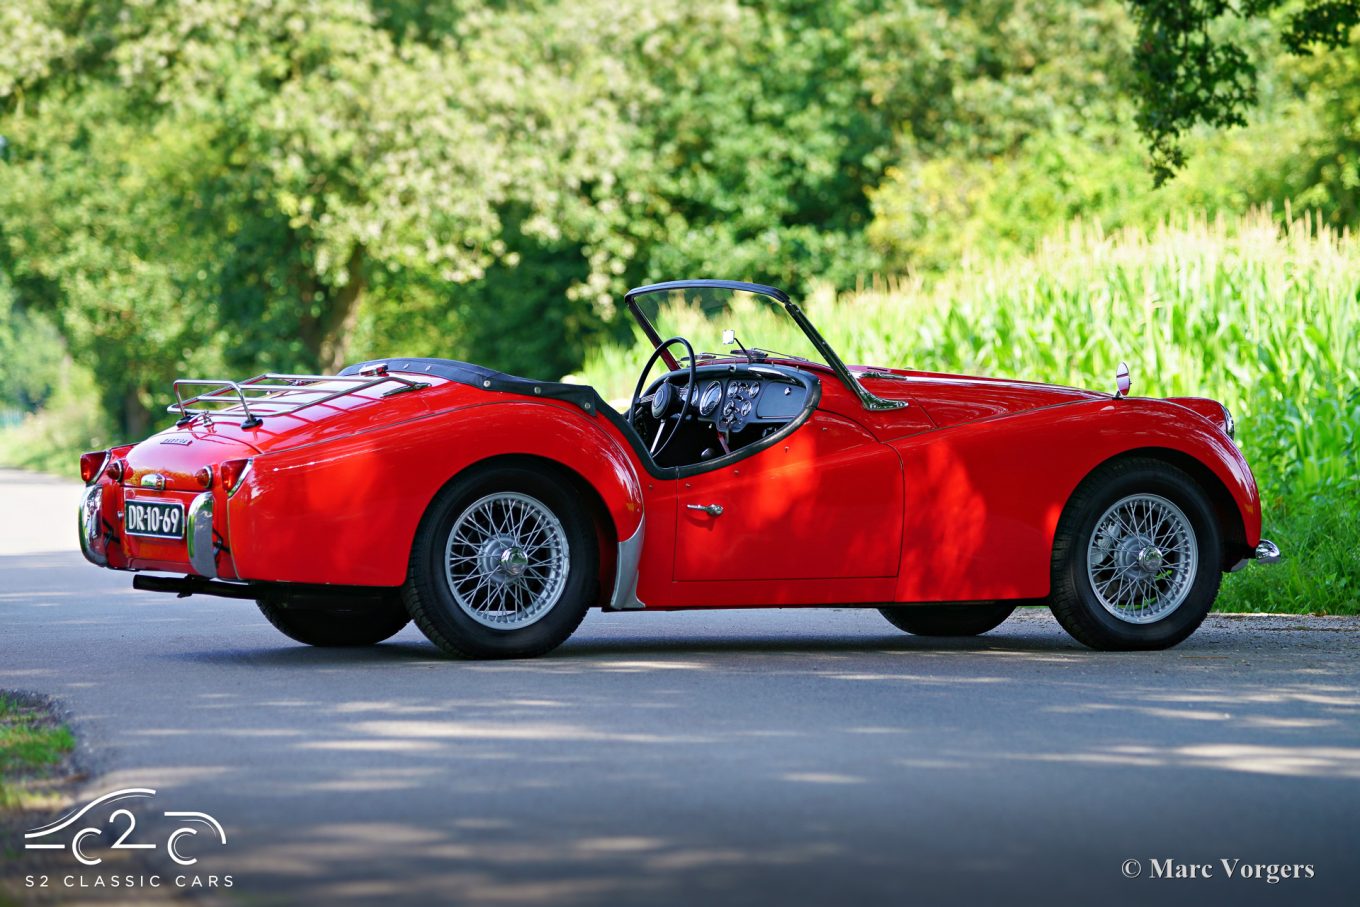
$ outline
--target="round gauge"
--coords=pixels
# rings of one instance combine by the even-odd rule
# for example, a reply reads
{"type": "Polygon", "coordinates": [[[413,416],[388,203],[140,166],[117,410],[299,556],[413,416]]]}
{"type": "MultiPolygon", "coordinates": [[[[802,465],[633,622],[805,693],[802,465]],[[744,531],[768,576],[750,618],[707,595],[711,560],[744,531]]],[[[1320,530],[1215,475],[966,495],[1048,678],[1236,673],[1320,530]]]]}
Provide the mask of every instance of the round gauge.
{"type": "Polygon", "coordinates": [[[710,416],[722,399],[722,391],[721,386],[717,381],[709,383],[704,389],[699,402],[699,412],[701,416],[710,416]]]}

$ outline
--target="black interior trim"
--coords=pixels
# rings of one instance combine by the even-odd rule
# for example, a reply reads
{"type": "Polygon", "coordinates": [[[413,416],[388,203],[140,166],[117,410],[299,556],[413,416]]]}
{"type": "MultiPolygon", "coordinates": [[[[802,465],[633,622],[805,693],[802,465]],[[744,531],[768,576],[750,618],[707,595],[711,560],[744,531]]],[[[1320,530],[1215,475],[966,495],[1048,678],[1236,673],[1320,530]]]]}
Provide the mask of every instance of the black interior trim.
{"type": "Polygon", "coordinates": [[[657,479],[677,479],[704,473],[742,460],[774,445],[800,427],[817,407],[821,396],[821,380],[800,370],[766,365],[803,384],[809,390],[803,411],[774,433],[728,455],[681,467],[661,467],[654,462],[646,445],[624,416],[613,409],[592,386],[559,382],[538,381],[508,374],[467,362],[437,358],[392,358],[366,361],[346,367],[338,375],[345,376],[358,374],[361,368],[384,365],[391,371],[407,374],[427,374],[457,383],[499,392],[567,401],[589,414],[602,416],[613,424],[632,448],[648,474],[657,479]]]}

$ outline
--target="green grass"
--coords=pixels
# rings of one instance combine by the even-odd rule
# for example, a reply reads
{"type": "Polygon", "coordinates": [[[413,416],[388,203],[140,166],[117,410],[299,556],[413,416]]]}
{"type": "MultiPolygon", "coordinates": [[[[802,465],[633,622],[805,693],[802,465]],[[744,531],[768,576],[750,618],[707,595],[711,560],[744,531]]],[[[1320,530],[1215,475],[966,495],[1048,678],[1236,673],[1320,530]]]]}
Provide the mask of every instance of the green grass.
{"type": "Polygon", "coordinates": [[[41,795],[34,792],[35,782],[39,783],[73,751],[75,742],[69,729],[53,720],[45,708],[23,702],[9,694],[0,694],[0,810],[14,810],[30,808],[42,802],[41,795]]]}
{"type": "MultiPolygon", "coordinates": [[[[907,278],[891,286],[837,297],[826,291],[805,302],[807,310],[831,342],[850,362],[1016,377],[1110,390],[1117,362],[1130,362],[1136,395],[1206,395],[1224,401],[1238,418],[1239,441],[1263,489],[1266,534],[1280,544],[1288,560],[1274,568],[1256,567],[1226,578],[1221,609],[1360,614],[1360,300],[1360,241],[1302,220],[1283,228],[1260,212],[1240,219],[1196,221],[1110,235],[1079,223],[1029,255],[966,263],[934,282],[907,278]]],[[[749,311],[707,326],[683,312],[690,338],[698,347],[716,350],[719,330],[733,325],[745,342],[779,350],[792,326],[749,311]]],[[[594,354],[579,376],[613,399],[629,394],[643,347],[609,348],[594,354]]]]}

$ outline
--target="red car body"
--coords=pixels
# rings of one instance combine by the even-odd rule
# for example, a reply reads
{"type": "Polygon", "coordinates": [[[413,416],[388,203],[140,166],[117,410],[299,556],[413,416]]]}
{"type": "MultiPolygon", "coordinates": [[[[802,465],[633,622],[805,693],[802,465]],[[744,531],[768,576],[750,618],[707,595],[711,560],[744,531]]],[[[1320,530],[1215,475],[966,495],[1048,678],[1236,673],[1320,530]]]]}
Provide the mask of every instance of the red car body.
{"type": "Polygon", "coordinates": [[[565,385],[488,379],[489,387],[432,375],[425,360],[382,361],[390,373],[428,384],[417,391],[384,398],[382,384],[250,427],[220,419],[170,428],[144,442],[107,451],[90,483],[81,520],[81,546],[94,563],[121,570],[166,572],[232,581],[396,588],[404,581],[416,528],[435,495],[454,477],[476,464],[502,458],[538,461],[591,492],[601,546],[599,605],[613,609],[862,604],[1040,599],[1048,594],[1054,532],[1063,507],[1082,479],[1113,458],[1135,454],[1166,460],[1194,475],[1209,492],[1221,522],[1226,566],[1251,555],[1261,534],[1260,501],[1250,469],[1226,431],[1212,401],[1144,399],[1023,382],[875,368],[861,376],[863,385],[882,397],[908,403],[904,408],[871,412],[824,368],[796,363],[819,374],[822,394],[809,418],[780,441],[720,468],[688,476],[659,476],[596,395],[584,390],[573,400],[552,395],[565,385]],[[190,540],[143,538],[120,531],[127,501],[178,501],[188,509],[205,496],[210,510],[210,560],[190,557],[190,540]],[[234,489],[222,482],[223,463],[248,461],[234,489]],[[725,509],[721,520],[685,505],[716,503],[725,509]],[[202,470],[214,474],[205,490],[202,470]]]}
{"type": "Polygon", "coordinates": [[[1114,394],[1026,382],[845,365],[800,309],[777,288],[702,279],[639,287],[624,300],[654,348],[623,416],[586,386],[524,379],[451,359],[387,359],[355,365],[336,376],[263,375],[248,381],[176,381],[176,425],[142,442],[82,457],[81,547],[90,561],[113,569],[182,575],[137,578],[138,588],[254,599],[271,623],[295,640],[317,645],[367,645],[386,639],[411,621],[450,654],[497,658],[542,654],[566,639],[592,604],[609,610],[850,605],[876,606],[898,628],[923,635],[974,635],[997,627],[1018,603],[1047,603],[1071,635],[1094,648],[1161,648],[1186,638],[1210,610],[1223,572],[1254,558],[1277,561],[1279,549],[1261,537],[1260,497],[1225,406],[1204,398],[1129,398],[1127,370],[1120,369],[1114,394]],[[655,327],[663,313],[707,334],[716,314],[735,323],[750,316],[753,299],[793,322],[742,321],[786,342],[808,341],[808,357],[745,348],[732,329],[722,334],[742,355],[698,353],[683,336],[663,340],[655,327]],[[645,386],[650,367],[663,358],[671,371],[645,386]],[[702,303],[713,291],[738,295],[702,303]]]}

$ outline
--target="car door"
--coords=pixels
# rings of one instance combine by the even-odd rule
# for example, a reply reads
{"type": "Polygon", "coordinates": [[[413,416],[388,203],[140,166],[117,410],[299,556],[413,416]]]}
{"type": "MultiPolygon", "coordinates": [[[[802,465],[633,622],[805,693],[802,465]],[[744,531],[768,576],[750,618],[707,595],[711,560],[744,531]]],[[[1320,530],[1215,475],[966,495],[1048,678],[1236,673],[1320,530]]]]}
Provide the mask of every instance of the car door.
{"type": "Polygon", "coordinates": [[[710,471],[678,480],[677,495],[674,576],[676,582],[755,580],[784,581],[896,576],[900,559],[903,522],[903,483],[900,456],[851,420],[817,410],[799,429],[765,449],[710,471]]]}

